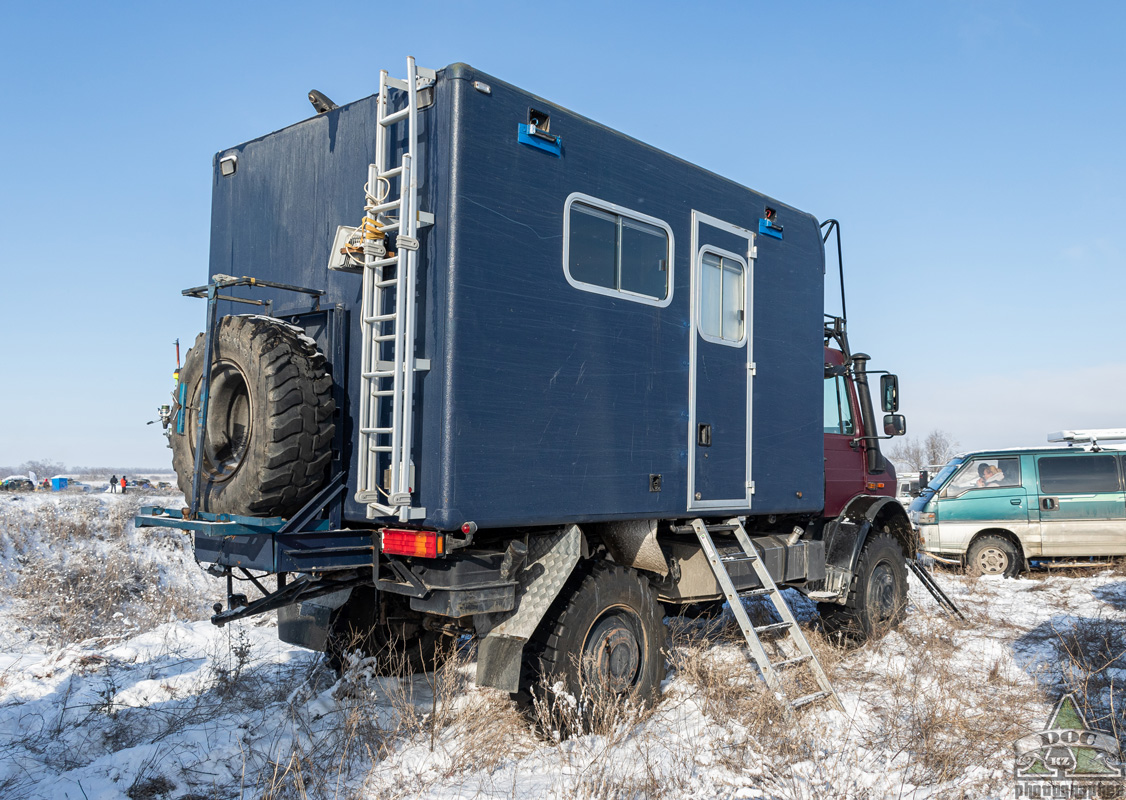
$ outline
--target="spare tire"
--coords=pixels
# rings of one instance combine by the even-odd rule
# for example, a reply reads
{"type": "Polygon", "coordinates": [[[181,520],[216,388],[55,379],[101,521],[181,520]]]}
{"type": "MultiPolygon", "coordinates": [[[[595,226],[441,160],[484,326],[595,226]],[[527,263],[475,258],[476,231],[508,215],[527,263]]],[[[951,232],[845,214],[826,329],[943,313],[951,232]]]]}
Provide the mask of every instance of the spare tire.
{"type": "MultiPolygon", "coordinates": [[[[264,516],[287,516],[300,509],[324,482],[329,465],[334,431],[332,383],[324,358],[313,341],[298,328],[272,318],[256,316],[226,316],[216,326],[200,492],[200,509],[209,512],[264,516]]],[[[186,356],[179,378],[185,387],[184,434],[171,433],[173,464],[181,490],[190,501],[199,421],[200,394],[205,346],[202,332],[186,356]]],[[[178,389],[172,419],[181,412],[178,389]]]]}

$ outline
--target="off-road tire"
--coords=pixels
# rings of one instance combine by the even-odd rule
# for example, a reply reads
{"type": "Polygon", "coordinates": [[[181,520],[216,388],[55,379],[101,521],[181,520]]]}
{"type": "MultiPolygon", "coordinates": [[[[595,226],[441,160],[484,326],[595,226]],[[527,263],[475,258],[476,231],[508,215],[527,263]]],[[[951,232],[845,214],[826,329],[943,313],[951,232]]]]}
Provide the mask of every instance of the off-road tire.
{"type": "Polygon", "coordinates": [[[1016,577],[1020,572],[1023,565],[1022,555],[1012,542],[1002,536],[988,534],[975,538],[967,552],[967,570],[986,575],[1001,575],[1005,577],[1016,577]]]}
{"type": "Polygon", "coordinates": [[[885,531],[871,534],[865,543],[858,560],[852,585],[844,605],[822,603],[818,606],[826,632],[857,640],[864,640],[881,636],[899,624],[904,619],[907,602],[907,580],[906,557],[901,543],[893,534],[885,531]]]}
{"type": "MultiPolygon", "coordinates": [[[[324,482],[331,457],[331,447],[334,434],[332,384],[323,355],[301,331],[278,320],[256,316],[226,316],[216,325],[210,394],[200,493],[200,510],[256,516],[288,516],[302,507],[324,482]]],[[[204,360],[204,334],[199,335],[186,357],[179,379],[186,388],[186,408],[180,409],[178,388],[173,409],[173,420],[183,411],[184,434],[171,433],[173,464],[181,490],[190,501],[198,421],[199,400],[204,360]]]]}
{"type": "Polygon", "coordinates": [[[564,587],[525,648],[520,691],[512,697],[526,711],[531,711],[536,703],[552,704],[577,700],[584,724],[591,719],[585,707],[597,705],[601,697],[611,696],[612,701],[627,701],[636,706],[654,703],[665,673],[666,629],[663,622],[663,608],[649,582],[635,570],[601,561],[580,567],[564,587]]]}
{"type": "Polygon", "coordinates": [[[382,619],[373,586],[355,588],[348,600],[333,616],[326,645],[326,654],[329,666],[340,676],[348,663],[347,654],[354,652],[371,659],[373,672],[378,675],[399,677],[437,670],[454,652],[457,646],[454,637],[423,627],[422,615],[410,610],[408,601],[398,596],[384,595],[382,619]]]}

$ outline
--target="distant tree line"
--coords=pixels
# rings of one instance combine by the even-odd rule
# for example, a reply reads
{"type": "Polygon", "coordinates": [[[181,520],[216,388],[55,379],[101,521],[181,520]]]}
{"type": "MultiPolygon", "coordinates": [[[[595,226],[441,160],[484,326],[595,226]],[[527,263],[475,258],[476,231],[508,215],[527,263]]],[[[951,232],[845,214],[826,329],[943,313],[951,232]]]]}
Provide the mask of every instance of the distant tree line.
{"type": "Polygon", "coordinates": [[[907,437],[899,441],[887,451],[886,456],[907,472],[918,472],[931,465],[945,465],[958,451],[961,444],[945,431],[937,429],[930,432],[923,440],[907,437]]]}
{"type": "Polygon", "coordinates": [[[89,476],[103,476],[111,473],[131,475],[166,472],[171,472],[171,466],[153,467],[101,467],[79,466],[69,467],[63,463],[50,460],[31,460],[14,467],[8,467],[0,466],[0,478],[15,474],[24,475],[34,472],[39,480],[59,475],[68,475],[80,477],[89,476]]]}

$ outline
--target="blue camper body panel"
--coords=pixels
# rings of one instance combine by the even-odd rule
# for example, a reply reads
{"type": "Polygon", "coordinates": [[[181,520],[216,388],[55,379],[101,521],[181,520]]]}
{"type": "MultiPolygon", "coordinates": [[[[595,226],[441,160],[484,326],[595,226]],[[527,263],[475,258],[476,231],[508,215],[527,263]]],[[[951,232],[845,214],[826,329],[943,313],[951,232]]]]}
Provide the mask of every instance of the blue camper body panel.
{"type": "MultiPolygon", "coordinates": [[[[421,113],[420,207],[436,216],[420,233],[418,357],[431,360],[416,389],[414,505],[428,509],[422,524],[450,530],[469,520],[484,528],[625,519],[699,516],[688,508],[690,462],[702,500],[745,497],[747,429],[750,425],[752,500],[713,510],[756,514],[814,512],[823,508],[822,353],[823,248],[815,218],[460,64],[438,71],[434,105],[421,113]],[[665,306],[584,290],[569,282],[563,265],[565,207],[575,192],[660,220],[672,231],[671,298],[665,306]],[[747,321],[755,366],[748,421],[746,349],[706,342],[692,330],[693,272],[702,245],[746,256],[748,240],[721,228],[693,224],[693,211],[755,233],[747,321]],[[520,133],[531,107],[549,114],[559,153],[529,144],[520,133]],[[775,208],[783,239],[756,235],[766,207],[775,208]],[[710,423],[710,447],[696,446],[691,400],[698,424],[710,423]],[[474,80],[489,84],[489,95],[474,89],[474,80]]],[[[350,467],[346,520],[369,524],[364,507],[355,502],[354,411],[359,405],[361,275],[326,269],[336,227],[360,222],[368,166],[374,155],[376,103],[369,97],[218,154],[215,159],[210,274],[244,275],[325,290],[320,306],[337,305],[348,311],[347,390],[343,398],[344,463],[350,467]],[[219,158],[238,154],[236,174],[221,176],[219,158]]],[[[271,301],[278,317],[313,309],[306,298],[263,290],[246,295],[271,301]]],[[[219,313],[247,313],[246,306],[223,303],[219,313]]]]}

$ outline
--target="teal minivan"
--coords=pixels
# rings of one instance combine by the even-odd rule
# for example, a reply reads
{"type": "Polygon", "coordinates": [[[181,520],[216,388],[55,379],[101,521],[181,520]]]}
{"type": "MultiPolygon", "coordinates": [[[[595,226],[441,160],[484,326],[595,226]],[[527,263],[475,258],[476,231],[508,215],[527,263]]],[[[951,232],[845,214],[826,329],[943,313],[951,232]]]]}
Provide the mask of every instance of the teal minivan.
{"type": "Polygon", "coordinates": [[[955,559],[983,573],[1013,576],[1026,569],[1029,561],[1065,560],[1126,555],[1126,452],[1101,448],[1054,447],[982,451],[960,455],[951,460],[929,482],[910,506],[911,521],[919,528],[920,549],[942,559],[955,559]]]}

